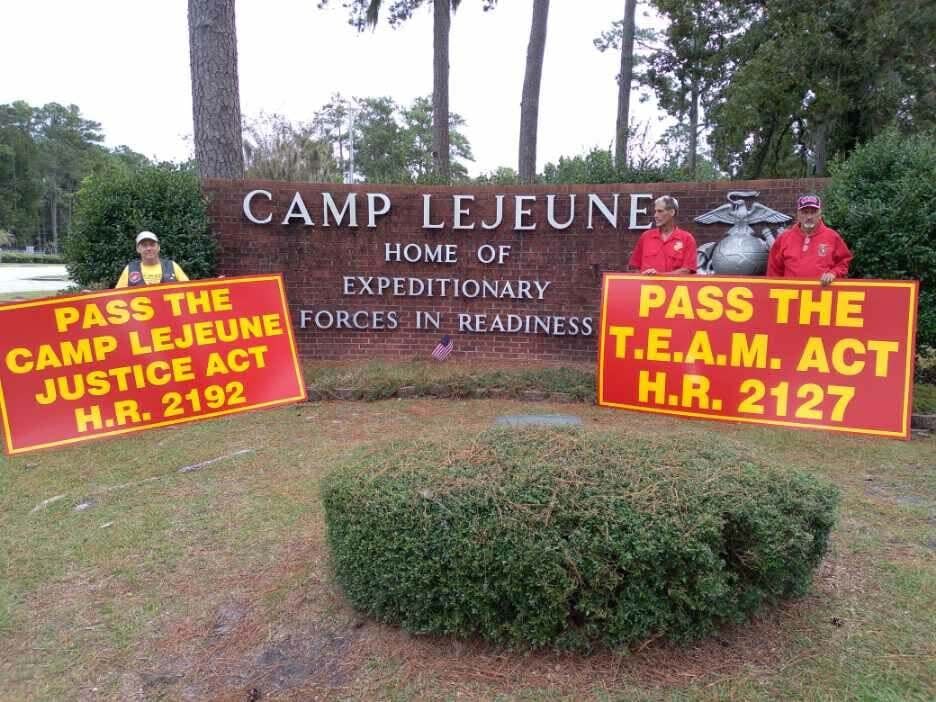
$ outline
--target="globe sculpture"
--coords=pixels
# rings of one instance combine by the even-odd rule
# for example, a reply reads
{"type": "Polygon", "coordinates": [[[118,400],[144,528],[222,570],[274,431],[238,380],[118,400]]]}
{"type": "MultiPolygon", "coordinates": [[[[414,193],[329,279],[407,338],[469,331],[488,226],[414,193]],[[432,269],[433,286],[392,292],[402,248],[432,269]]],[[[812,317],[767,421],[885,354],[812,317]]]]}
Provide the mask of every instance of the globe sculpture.
{"type": "Polygon", "coordinates": [[[774,238],[771,230],[766,227],[762,233],[764,238],[758,238],[750,224],[761,223],[782,224],[791,221],[790,217],[756,202],[748,206],[746,199],[753,199],[760,193],[756,191],[732,191],[727,194],[728,203],[695,218],[695,222],[705,224],[720,222],[732,225],[726,236],[713,247],[699,253],[699,272],[705,274],[748,275],[763,275],[766,271],[769,250],[774,238]]]}
{"type": "Polygon", "coordinates": [[[750,235],[729,235],[720,241],[715,247],[711,257],[711,264],[714,272],[718,274],[739,275],[762,275],[766,272],[769,249],[765,241],[750,235]]]}

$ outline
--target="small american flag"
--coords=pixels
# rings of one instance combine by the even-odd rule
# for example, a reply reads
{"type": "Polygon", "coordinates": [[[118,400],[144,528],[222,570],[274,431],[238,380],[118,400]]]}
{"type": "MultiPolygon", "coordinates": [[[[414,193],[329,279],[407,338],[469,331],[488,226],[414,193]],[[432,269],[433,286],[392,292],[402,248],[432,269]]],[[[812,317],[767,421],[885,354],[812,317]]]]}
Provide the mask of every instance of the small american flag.
{"type": "Polygon", "coordinates": [[[451,353],[454,347],[454,343],[450,336],[446,335],[441,338],[441,339],[432,352],[431,357],[440,361],[446,360],[451,353]]]}

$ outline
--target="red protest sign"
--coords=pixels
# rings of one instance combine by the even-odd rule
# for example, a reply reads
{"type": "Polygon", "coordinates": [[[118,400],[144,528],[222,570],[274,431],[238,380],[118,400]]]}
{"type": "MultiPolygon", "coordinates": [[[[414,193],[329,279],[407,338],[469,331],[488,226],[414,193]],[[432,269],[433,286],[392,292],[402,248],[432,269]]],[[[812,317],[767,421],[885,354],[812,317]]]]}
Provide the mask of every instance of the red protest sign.
{"type": "Polygon", "coordinates": [[[125,289],[0,305],[0,404],[6,451],[11,454],[305,400],[306,394],[280,275],[262,275],[125,289]]]}
{"type": "Polygon", "coordinates": [[[679,276],[651,277],[606,273],[603,281],[598,370],[598,401],[599,405],[684,416],[820,429],[905,438],[909,437],[918,282],[910,281],[843,280],[822,288],[816,280],[679,276]]]}

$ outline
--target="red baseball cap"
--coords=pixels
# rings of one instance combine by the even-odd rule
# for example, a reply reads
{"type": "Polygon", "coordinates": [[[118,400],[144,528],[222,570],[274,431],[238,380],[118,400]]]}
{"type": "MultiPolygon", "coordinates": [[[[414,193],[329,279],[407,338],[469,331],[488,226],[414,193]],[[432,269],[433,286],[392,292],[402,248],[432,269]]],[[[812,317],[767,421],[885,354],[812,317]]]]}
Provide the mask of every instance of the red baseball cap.
{"type": "Polygon", "coordinates": [[[797,202],[797,210],[801,210],[807,208],[821,209],[821,201],[818,195],[805,195],[800,197],[797,202]]]}

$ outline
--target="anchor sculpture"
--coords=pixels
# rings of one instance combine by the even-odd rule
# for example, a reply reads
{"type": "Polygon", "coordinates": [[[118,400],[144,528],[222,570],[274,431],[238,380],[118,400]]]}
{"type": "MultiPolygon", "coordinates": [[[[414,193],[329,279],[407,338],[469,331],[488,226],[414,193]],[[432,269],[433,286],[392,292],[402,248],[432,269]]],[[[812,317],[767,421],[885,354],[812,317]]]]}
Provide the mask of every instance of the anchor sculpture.
{"type": "Polygon", "coordinates": [[[764,227],[758,237],[751,225],[760,223],[783,224],[791,221],[791,217],[756,202],[748,206],[746,199],[753,199],[759,195],[759,191],[732,191],[727,194],[728,203],[696,217],[694,221],[701,224],[724,223],[732,225],[723,239],[702,245],[697,252],[698,274],[760,275],[765,274],[769,250],[777,234],[769,227],[764,227]]]}

